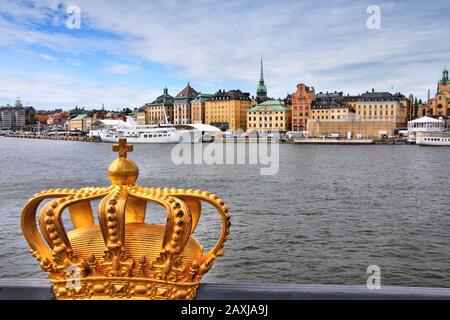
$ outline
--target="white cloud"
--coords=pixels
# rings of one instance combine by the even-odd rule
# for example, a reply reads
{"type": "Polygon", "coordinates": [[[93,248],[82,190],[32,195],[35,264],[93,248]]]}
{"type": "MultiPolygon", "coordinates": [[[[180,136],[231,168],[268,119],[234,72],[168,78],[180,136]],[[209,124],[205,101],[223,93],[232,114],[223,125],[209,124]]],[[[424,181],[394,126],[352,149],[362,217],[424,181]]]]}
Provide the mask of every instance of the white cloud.
{"type": "Polygon", "coordinates": [[[12,101],[17,97],[22,97],[24,103],[29,103],[39,108],[49,108],[62,106],[68,108],[74,107],[75,105],[89,107],[100,107],[104,103],[107,108],[138,107],[147,102],[149,98],[160,94],[160,90],[156,90],[146,87],[133,87],[125,85],[109,84],[85,81],[81,81],[68,75],[55,74],[37,75],[21,74],[16,75],[4,74],[0,74],[0,82],[2,85],[0,88],[0,101],[4,101],[5,104],[12,101]]]}
{"type": "Polygon", "coordinates": [[[38,57],[43,60],[50,62],[54,62],[58,60],[59,59],[51,55],[44,53],[40,53],[36,55],[38,56],[38,57]]]}
{"type": "Polygon", "coordinates": [[[137,72],[141,69],[138,65],[132,64],[121,64],[123,63],[112,62],[105,66],[104,70],[108,73],[115,74],[131,74],[137,72]]]}
{"type": "MultiPolygon", "coordinates": [[[[426,95],[426,88],[433,88],[443,66],[449,63],[450,44],[446,40],[450,22],[444,12],[448,11],[449,1],[419,2],[379,2],[382,16],[382,30],[376,31],[366,29],[367,4],[347,0],[339,1],[241,1],[237,0],[214,2],[204,0],[182,1],[142,1],[80,0],[76,2],[82,9],[82,28],[90,27],[97,31],[106,31],[116,37],[89,36],[85,32],[83,36],[65,31],[57,33],[30,28],[26,24],[14,25],[0,19],[0,43],[38,45],[60,52],[69,53],[89,53],[101,51],[138,61],[147,61],[167,66],[175,77],[210,84],[210,87],[226,83],[233,87],[242,87],[253,92],[258,77],[259,55],[264,53],[266,80],[270,95],[277,97],[293,91],[297,83],[305,82],[323,91],[341,90],[352,93],[359,93],[374,88],[378,90],[392,90],[426,95]]],[[[59,0],[42,0],[34,10],[16,9],[16,15],[22,22],[29,14],[33,23],[48,20],[57,11],[59,0]]],[[[103,66],[107,72],[123,74],[137,71],[137,65],[117,64],[103,66]]],[[[73,2],[63,0],[65,6],[73,2]]]]}
{"type": "Polygon", "coordinates": [[[67,58],[64,60],[67,64],[78,67],[83,65],[83,63],[78,59],[71,58],[67,58]]]}

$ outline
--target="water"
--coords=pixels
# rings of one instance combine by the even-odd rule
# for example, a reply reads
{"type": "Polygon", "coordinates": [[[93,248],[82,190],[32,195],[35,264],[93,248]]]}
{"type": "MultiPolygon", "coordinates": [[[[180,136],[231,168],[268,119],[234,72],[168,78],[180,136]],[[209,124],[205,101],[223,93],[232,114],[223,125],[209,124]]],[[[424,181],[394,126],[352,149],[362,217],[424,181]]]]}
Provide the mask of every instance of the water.
{"type": "MultiPolygon", "coordinates": [[[[450,148],[439,148],[397,145],[363,146],[280,145],[280,170],[276,176],[261,176],[259,167],[250,165],[196,166],[176,166],[170,161],[171,145],[137,145],[130,157],[138,163],[140,170],[139,184],[146,186],[190,188],[204,189],[217,194],[229,205],[233,223],[230,236],[225,248],[225,256],[218,259],[204,280],[210,282],[243,283],[366,284],[368,265],[377,265],[381,268],[383,285],[450,287],[450,219],[449,215],[450,195],[448,172],[450,165],[450,148]]],[[[19,223],[21,211],[28,198],[42,189],[109,185],[106,172],[107,165],[116,157],[109,144],[5,138],[0,138],[0,278],[46,278],[31,255],[20,230],[19,223]]],[[[218,220],[212,211],[206,211],[195,234],[206,247],[211,247],[218,232],[218,220]]],[[[163,213],[153,212],[151,218],[158,222],[164,222],[163,213]]]]}

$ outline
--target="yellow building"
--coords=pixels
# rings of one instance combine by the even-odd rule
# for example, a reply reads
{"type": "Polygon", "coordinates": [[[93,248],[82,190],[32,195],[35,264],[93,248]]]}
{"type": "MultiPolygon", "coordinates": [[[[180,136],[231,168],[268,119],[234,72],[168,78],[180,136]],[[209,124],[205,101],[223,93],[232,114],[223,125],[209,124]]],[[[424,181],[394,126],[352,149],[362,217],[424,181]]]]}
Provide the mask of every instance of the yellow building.
{"type": "Polygon", "coordinates": [[[139,125],[144,125],[148,124],[148,114],[145,110],[139,109],[139,110],[136,115],[136,123],[139,125]]]}
{"type": "Polygon", "coordinates": [[[395,123],[397,127],[405,126],[407,118],[407,108],[406,97],[399,93],[393,94],[386,92],[375,92],[372,88],[372,92],[368,92],[361,95],[356,104],[356,113],[361,119],[390,121],[395,123]]]}
{"type": "Polygon", "coordinates": [[[239,90],[231,90],[227,92],[224,90],[220,90],[212,96],[211,100],[205,102],[205,123],[215,126],[223,130],[229,130],[235,132],[239,129],[246,131],[247,129],[247,112],[251,107],[252,103],[249,93],[242,92],[239,90]]]}
{"type": "Polygon", "coordinates": [[[89,131],[89,127],[91,123],[91,117],[85,114],[80,114],[75,117],[69,120],[69,130],[72,131],[83,131],[85,132],[89,131]]]}
{"type": "Polygon", "coordinates": [[[247,131],[272,131],[276,130],[281,131],[289,131],[291,127],[291,110],[287,107],[279,100],[268,100],[248,110],[247,115],[247,131]]]}
{"type": "Polygon", "coordinates": [[[335,92],[333,93],[321,93],[317,94],[316,99],[312,104],[310,108],[310,115],[312,119],[319,121],[325,120],[330,121],[346,119],[348,115],[352,110],[347,99],[343,96],[342,92],[335,92]]]}
{"type": "Polygon", "coordinates": [[[450,119],[450,83],[448,71],[447,69],[444,69],[442,78],[438,84],[437,92],[434,98],[430,100],[429,105],[431,106],[429,107],[432,116],[442,117],[445,119],[450,119]]]}
{"type": "Polygon", "coordinates": [[[394,131],[397,127],[395,121],[385,120],[375,120],[361,119],[356,115],[350,113],[346,119],[336,120],[320,120],[320,121],[313,119],[308,120],[307,127],[308,137],[314,137],[329,136],[332,134],[339,134],[339,139],[352,138],[371,138],[375,139],[384,138],[390,138],[394,136],[394,131]]]}

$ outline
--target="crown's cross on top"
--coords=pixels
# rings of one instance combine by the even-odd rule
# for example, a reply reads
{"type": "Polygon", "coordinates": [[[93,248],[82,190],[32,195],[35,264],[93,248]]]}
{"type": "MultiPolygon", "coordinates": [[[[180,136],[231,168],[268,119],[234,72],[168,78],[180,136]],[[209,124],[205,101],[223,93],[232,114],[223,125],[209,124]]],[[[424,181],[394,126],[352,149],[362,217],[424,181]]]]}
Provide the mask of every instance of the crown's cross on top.
{"type": "Polygon", "coordinates": [[[120,140],[119,138],[118,144],[114,144],[113,147],[113,152],[118,152],[119,154],[119,158],[127,158],[127,152],[131,152],[133,151],[133,147],[132,145],[128,145],[125,138],[121,138],[120,140]]]}

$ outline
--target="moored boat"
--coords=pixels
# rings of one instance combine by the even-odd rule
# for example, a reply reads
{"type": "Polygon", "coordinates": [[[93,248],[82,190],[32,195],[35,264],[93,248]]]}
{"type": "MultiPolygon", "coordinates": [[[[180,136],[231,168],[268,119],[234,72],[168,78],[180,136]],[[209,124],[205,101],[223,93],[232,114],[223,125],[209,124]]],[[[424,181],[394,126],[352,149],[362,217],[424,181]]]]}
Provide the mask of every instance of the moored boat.
{"type": "Polygon", "coordinates": [[[100,129],[91,130],[90,135],[93,136],[98,136],[102,142],[107,142],[116,143],[121,138],[125,138],[131,143],[178,143],[182,142],[193,143],[197,143],[202,141],[203,135],[207,134],[211,135],[222,131],[212,125],[200,124],[174,125],[170,124],[150,125],[137,125],[132,118],[128,118],[126,122],[118,121],[116,124],[110,123],[100,129]]]}
{"type": "Polygon", "coordinates": [[[450,132],[445,132],[441,133],[417,133],[416,138],[416,143],[417,145],[426,146],[450,146],[450,132]]]}

